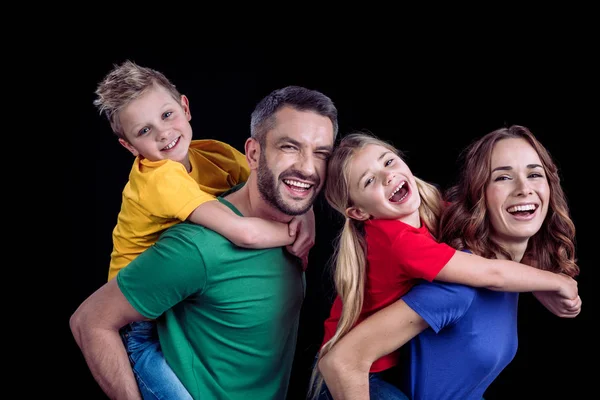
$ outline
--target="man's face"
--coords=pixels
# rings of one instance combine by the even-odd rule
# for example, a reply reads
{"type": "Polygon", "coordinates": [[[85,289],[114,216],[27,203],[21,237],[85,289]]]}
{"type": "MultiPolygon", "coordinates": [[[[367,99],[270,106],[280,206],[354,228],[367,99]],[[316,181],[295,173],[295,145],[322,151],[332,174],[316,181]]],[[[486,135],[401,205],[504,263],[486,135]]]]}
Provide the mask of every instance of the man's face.
{"type": "Polygon", "coordinates": [[[264,145],[260,152],[260,159],[257,170],[258,186],[261,197],[281,212],[288,215],[300,215],[309,210],[323,186],[326,175],[326,169],[327,161],[332,151],[334,139],[333,124],[329,118],[310,111],[298,111],[288,107],[284,107],[276,113],[276,126],[267,133],[264,145]]]}

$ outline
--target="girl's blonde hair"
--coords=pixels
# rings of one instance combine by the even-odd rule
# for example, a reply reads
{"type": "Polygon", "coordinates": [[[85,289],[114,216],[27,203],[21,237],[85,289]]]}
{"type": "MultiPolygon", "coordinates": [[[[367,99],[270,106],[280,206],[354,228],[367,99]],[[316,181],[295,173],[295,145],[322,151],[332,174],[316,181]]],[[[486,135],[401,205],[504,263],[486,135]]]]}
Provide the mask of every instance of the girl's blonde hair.
{"type": "MultiPolygon", "coordinates": [[[[336,332],[332,338],[324,344],[318,354],[318,359],[311,376],[309,387],[309,397],[316,397],[321,391],[323,379],[318,369],[318,361],[345,335],[352,329],[358,319],[363,305],[367,256],[363,222],[347,217],[346,209],[354,205],[349,192],[349,166],[355,155],[368,145],[377,145],[388,149],[402,158],[402,153],[393,146],[369,133],[355,132],[343,137],[328,161],[328,168],[325,192],[325,196],[329,204],[346,219],[337,240],[337,249],[334,255],[335,262],[334,277],[335,288],[342,301],[343,306],[336,332]]],[[[433,236],[437,239],[439,219],[443,208],[441,192],[434,186],[420,179],[415,177],[421,201],[419,212],[421,219],[433,236]]]]}

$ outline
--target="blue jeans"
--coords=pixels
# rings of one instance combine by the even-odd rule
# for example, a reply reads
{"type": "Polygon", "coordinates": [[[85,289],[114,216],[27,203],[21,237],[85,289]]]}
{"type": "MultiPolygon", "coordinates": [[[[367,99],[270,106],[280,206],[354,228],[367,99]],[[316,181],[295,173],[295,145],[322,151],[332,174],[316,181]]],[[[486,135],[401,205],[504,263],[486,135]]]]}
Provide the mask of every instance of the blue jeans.
{"type": "Polygon", "coordinates": [[[144,400],[193,399],[189,393],[168,365],[162,352],[155,323],[151,321],[138,321],[127,325],[120,329],[120,333],[142,396],[144,400]]]}
{"type": "MultiPolygon", "coordinates": [[[[381,372],[369,374],[369,394],[371,400],[409,400],[409,398],[398,388],[384,379],[385,371],[381,372]]],[[[319,394],[316,398],[316,400],[334,400],[325,383],[323,385],[319,394]]]]}

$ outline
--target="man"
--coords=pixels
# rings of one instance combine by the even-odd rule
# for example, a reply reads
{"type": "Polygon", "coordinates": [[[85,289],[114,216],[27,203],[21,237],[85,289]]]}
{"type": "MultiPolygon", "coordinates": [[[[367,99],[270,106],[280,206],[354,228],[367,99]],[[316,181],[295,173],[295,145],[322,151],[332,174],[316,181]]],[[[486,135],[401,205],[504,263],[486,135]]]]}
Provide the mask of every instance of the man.
{"type": "MultiPolygon", "coordinates": [[[[155,245],[147,250],[82,303],[70,319],[71,330],[95,379],[110,398],[141,398],[118,330],[125,324],[144,319],[156,319],[163,352],[169,364],[194,398],[227,399],[285,399],[295,349],[299,316],[304,294],[304,275],[297,259],[281,248],[256,250],[237,247],[214,231],[189,223],[180,223],[166,231],[155,245]]],[[[258,103],[251,117],[251,137],[245,143],[245,153],[251,172],[246,184],[218,200],[242,216],[267,218],[288,223],[293,216],[305,213],[312,205],[324,183],[327,159],[332,151],[338,128],[336,108],[330,99],[319,92],[293,86],[274,91],[258,103]]]]}

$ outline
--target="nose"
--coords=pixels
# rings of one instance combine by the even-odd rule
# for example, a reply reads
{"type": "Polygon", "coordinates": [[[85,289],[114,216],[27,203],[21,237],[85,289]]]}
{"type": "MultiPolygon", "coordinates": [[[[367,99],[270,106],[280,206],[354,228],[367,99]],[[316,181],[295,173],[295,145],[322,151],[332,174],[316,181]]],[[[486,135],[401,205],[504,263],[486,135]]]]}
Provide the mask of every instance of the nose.
{"type": "Polygon", "coordinates": [[[315,162],[314,155],[311,153],[307,154],[303,152],[299,160],[299,170],[307,176],[313,176],[316,172],[315,162]]]}
{"type": "Polygon", "coordinates": [[[393,172],[384,172],[384,176],[383,181],[385,186],[389,185],[392,182],[395,175],[393,172]]]}
{"type": "Polygon", "coordinates": [[[533,191],[529,185],[529,183],[527,179],[519,177],[515,179],[515,192],[516,196],[526,196],[533,193],[533,191]]]}
{"type": "Polygon", "coordinates": [[[169,126],[161,126],[156,128],[158,130],[157,139],[157,140],[162,142],[166,140],[171,136],[170,134],[170,130],[171,130],[169,126]]]}

